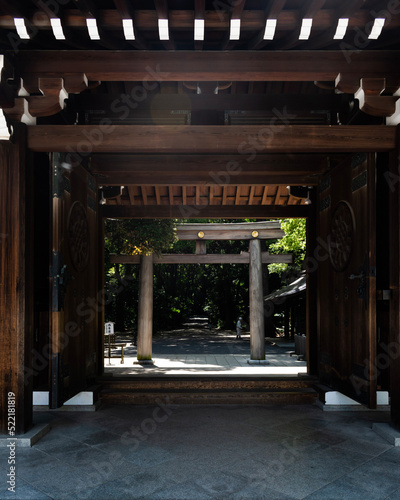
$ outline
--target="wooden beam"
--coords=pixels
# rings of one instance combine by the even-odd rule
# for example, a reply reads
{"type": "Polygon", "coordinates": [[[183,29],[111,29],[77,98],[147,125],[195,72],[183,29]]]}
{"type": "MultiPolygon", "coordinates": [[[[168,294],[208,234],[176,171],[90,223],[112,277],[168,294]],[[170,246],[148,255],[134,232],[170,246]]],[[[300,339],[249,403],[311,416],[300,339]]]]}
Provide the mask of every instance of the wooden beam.
{"type": "MultiPolygon", "coordinates": [[[[249,264],[250,260],[248,251],[241,254],[165,254],[158,256],[153,256],[153,260],[154,264],[249,264]]],[[[286,254],[269,254],[266,252],[262,252],[262,264],[279,263],[292,263],[292,255],[286,254]]],[[[110,255],[110,263],[117,264],[140,264],[140,255],[110,255]]]]}
{"type": "Polygon", "coordinates": [[[16,56],[17,73],[23,78],[28,75],[49,76],[62,77],[66,74],[83,73],[92,81],[248,81],[334,81],[340,73],[353,75],[366,78],[383,77],[391,75],[395,78],[400,78],[400,69],[397,63],[399,59],[399,51],[316,51],[239,51],[225,52],[211,51],[205,52],[181,51],[171,52],[151,51],[142,52],[134,51],[70,51],[20,51],[16,56]]]}
{"type": "Polygon", "coordinates": [[[159,187],[155,186],[155,191],[156,201],[157,205],[161,205],[161,199],[160,194],[159,187]]]}
{"type": "MultiPolygon", "coordinates": [[[[205,4],[205,0],[195,0],[194,11],[194,19],[200,19],[205,20],[206,15],[205,4]]],[[[202,40],[195,40],[194,43],[194,48],[197,52],[197,50],[202,50],[204,41],[202,40]]]]}
{"type": "Polygon", "coordinates": [[[262,205],[266,205],[267,204],[268,190],[268,186],[264,186],[262,198],[262,202],[261,203],[262,205]]]}
{"type": "Polygon", "coordinates": [[[103,217],[108,218],[175,218],[179,219],[188,218],[216,218],[229,219],[252,218],[256,219],[277,218],[306,218],[310,212],[311,208],[307,205],[286,206],[262,205],[257,206],[241,205],[236,206],[228,205],[197,205],[151,206],[131,206],[125,205],[117,206],[105,205],[100,207],[103,217]]]}
{"type": "MultiPolygon", "coordinates": [[[[323,6],[326,0],[312,0],[309,2],[305,2],[304,7],[300,8],[299,13],[299,20],[305,18],[309,18],[314,19],[318,12],[323,6]]],[[[300,26],[295,30],[291,33],[283,40],[279,40],[279,49],[288,49],[299,43],[300,26]]]]}
{"type": "Polygon", "coordinates": [[[292,176],[310,176],[324,172],[343,160],[345,155],[310,154],[280,155],[257,154],[249,163],[247,155],[239,154],[204,154],[200,155],[192,154],[167,154],[163,155],[157,154],[112,154],[103,153],[91,155],[91,169],[102,179],[109,185],[121,185],[119,177],[124,176],[125,184],[140,184],[147,183],[137,179],[148,179],[154,184],[161,184],[160,179],[166,175],[171,176],[176,175],[189,179],[197,178],[219,184],[234,182],[242,176],[254,176],[260,179],[264,176],[284,177],[288,175],[292,176]]]}
{"type": "Polygon", "coordinates": [[[395,146],[395,127],[385,126],[322,126],[318,125],[286,126],[263,126],[253,125],[209,126],[117,125],[97,126],[75,125],[39,125],[28,128],[28,147],[34,152],[67,152],[79,158],[98,152],[137,153],[201,153],[242,154],[249,162],[260,153],[285,153],[372,152],[393,150],[395,146]]]}
{"type": "MultiPolygon", "coordinates": [[[[131,108],[121,100],[121,94],[81,94],[73,95],[69,97],[75,107],[85,107],[86,112],[96,114],[102,110],[105,116],[115,119],[122,119],[131,115],[135,116],[138,111],[163,111],[186,110],[194,111],[205,110],[215,110],[219,111],[234,110],[261,111],[270,112],[272,117],[279,119],[279,112],[283,118],[285,114],[295,114],[301,111],[318,110],[328,110],[339,111],[341,107],[349,105],[348,97],[342,94],[326,95],[302,95],[300,99],[298,94],[276,94],[272,95],[260,94],[182,94],[163,94],[159,93],[152,95],[150,99],[146,99],[134,102],[135,108],[131,108]]],[[[129,92],[127,92],[125,97],[129,98],[129,92]]]]}
{"type": "Polygon", "coordinates": [[[217,223],[209,224],[197,223],[181,224],[177,226],[177,236],[179,240],[200,240],[198,234],[200,231],[204,234],[203,239],[205,240],[250,240],[254,239],[253,232],[255,231],[258,233],[257,238],[262,239],[274,239],[284,237],[284,232],[281,228],[280,222],[257,222],[255,223],[239,223],[221,224],[217,223]]]}
{"type": "MultiPolygon", "coordinates": [[[[242,16],[242,31],[248,31],[261,30],[265,25],[266,13],[268,18],[277,18],[280,31],[290,32],[299,27],[299,10],[294,8],[282,9],[282,4],[280,0],[274,2],[267,2],[268,6],[272,4],[271,10],[265,9],[244,9],[242,16]]],[[[0,16],[1,27],[8,29],[14,29],[12,14],[16,17],[26,17],[31,25],[39,29],[48,29],[51,25],[33,9],[27,11],[26,4],[15,9],[15,2],[0,0],[4,6],[1,10],[9,15],[0,16]]],[[[170,25],[173,30],[187,31],[193,29],[194,10],[170,9],[169,13],[170,25]]],[[[229,15],[221,16],[221,9],[211,8],[205,11],[204,19],[208,30],[214,31],[229,30],[229,15]]],[[[157,15],[155,9],[150,9],[135,10],[136,24],[140,30],[153,31],[157,29],[157,15]]],[[[330,8],[320,10],[316,15],[313,24],[318,31],[329,29],[337,20],[337,10],[330,8]]],[[[117,30],[121,28],[119,16],[114,9],[98,9],[99,18],[104,29],[109,30],[117,30]]],[[[349,29],[359,28],[365,30],[367,23],[371,21],[371,13],[369,9],[358,8],[353,14],[341,17],[350,17],[349,24],[349,29]]],[[[63,23],[70,28],[80,28],[85,27],[85,17],[75,9],[63,9],[63,23]]],[[[397,15],[393,15],[388,30],[400,26],[400,21],[397,15]]],[[[237,3],[231,0],[218,5],[225,5],[228,9],[230,4],[237,3]]],[[[388,6],[387,2],[381,2],[382,9],[388,6]]],[[[52,4],[48,1],[49,9],[52,4]]],[[[377,6],[376,11],[380,11],[377,6]]]]}

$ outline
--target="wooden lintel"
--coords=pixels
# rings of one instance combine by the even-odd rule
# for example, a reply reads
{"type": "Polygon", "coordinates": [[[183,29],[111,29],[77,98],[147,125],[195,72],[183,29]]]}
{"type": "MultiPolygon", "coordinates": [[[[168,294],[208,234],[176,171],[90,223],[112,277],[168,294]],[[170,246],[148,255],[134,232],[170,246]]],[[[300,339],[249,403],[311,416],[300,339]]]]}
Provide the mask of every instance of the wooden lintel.
{"type": "Polygon", "coordinates": [[[260,205],[256,206],[242,205],[233,206],[229,205],[203,205],[199,206],[193,205],[155,206],[132,206],[126,205],[112,206],[104,205],[100,207],[103,218],[172,218],[176,219],[197,218],[216,218],[229,219],[252,218],[256,219],[279,218],[307,218],[313,209],[313,205],[260,205]]]}
{"type": "Polygon", "coordinates": [[[139,111],[166,111],[185,110],[196,111],[209,109],[222,111],[233,110],[260,111],[270,112],[272,118],[285,118],[285,114],[291,114],[299,111],[320,110],[334,110],[339,111],[342,106],[348,105],[348,97],[342,94],[324,95],[302,95],[300,100],[298,94],[276,94],[272,95],[258,94],[192,94],[188,93],[180,94],[159,94],[151,95],[151,98],[135,102],[135,108],[131,109],[127,106],[123,106],[120,94],[108,95],[103,94],[77,95],[72,97],[73,104],[78,107],[84,106],[88,113],[96,114],[100,111],[104,111],[105,116],[121,120],[121,116],[125,117],[127,113],[132,113],[132,117],[139,111]]]}
{"type": "Polygon", "coordinates": [[[91,156],[91,170],[99,175],[102,183],[108,185],[170,185],[171,183],[183,185],[195,185],[260,184],[287,184],[290,175],[290,185],[315,185],[318,181],[318,174],[325,172],[343,159],[344,155],[310,154],[283,155],[271,154],[257,154],[249,163],[247,155],[235,154],[179,154],[168,154],[164,155],[156,154],[115,154],[99,153],[91,156]]]}
{"type": "MultiPolygon", "coordinates": [[[[249,264],[250,259],[248,252],[240,254],[168,254],[164,254],[160,256],[154,256],[153,260],[154,264],[249,264]]],[[[270,254],[266,252],[262,252],[262,263],[268,264],[271,263],[292,263],[292,255],[288,254],[270,254]]],[[[110,255],[110,263],[119,264],[140,264],[140,255],[110,255]]]]}
{"type": "Polygon", "coordinates": [[[319,125],[279,126],[270,125],[262,126],[255,125],[243,126],[236,125],[226,126],[152,125],[109,125],[99,126],[77,125],[41,125],[28,128],[28,148],[37,152],[69,152],[71,156],[83,157],[95,153],[184,153],[188,154],[199,153],[242,154],[249,162],[259,154],[266,153],[291,153],[366,152],[388,151],[395,148],[395,127],[381,126],[323,126],[319,125]]]}
{"type": "Polygon", "coordinates": [[[334,81],[339,73],[356,75],[359,79],[365,77],[372,78],[395,74],[400,77],[400,71],[398,65],[399,51],[353,51],[349,54],[345,51],[206,51],[171,51],[167,52],[155,51],[78,51],[67,50],[62,52],[56,51],[20,51],[16,57],[17,68],[22,77],[28,74],[59,76],[76,73],[85,73],[89,80],[102,81],[258,81],[334,81]]]}

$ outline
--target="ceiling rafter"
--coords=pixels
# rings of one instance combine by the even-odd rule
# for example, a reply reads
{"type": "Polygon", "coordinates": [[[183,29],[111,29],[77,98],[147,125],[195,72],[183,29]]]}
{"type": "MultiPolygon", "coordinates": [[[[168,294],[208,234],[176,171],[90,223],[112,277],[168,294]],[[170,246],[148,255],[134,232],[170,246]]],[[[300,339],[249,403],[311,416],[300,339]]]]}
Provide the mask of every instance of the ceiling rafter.
{"type": "Polygon", "coordinates": [[[85,17],[87,19],[92,18],[96,20],[97,28],[100,38],[100,40],[96,40],[95,43],[109,49],[115,50],[121,47],[121,42],[116,39],[107,32],[103,27],[100,21],[100,11],[96,5],[93,0],[74,0],[77,7],[85,17]]]}
{"type": "Polygon", "coordinates": [[[303,19],[313,19],[325,4],[326,0],[309,0],[299,12],[299,25],[297,29],[293,32],[286,36],[283,40],[279,40],[279,50],[286,50],[292,48],[299,43],[300,26],[303,19]]]}
{"type": "Polygon", "coordinates": [[[247,47],[248,50],[251,50],[263,48],[268,42],[268,41],[264,39],[265,24],[267,19],[278,19],[280,13],[285,6],[287,0],[274,0],[270,2],[265,10],[264,25],[261,31],[259,31],[257,35],[248,42],[247,47]]]}
{"type": "MultiPolygon", "coordinates": [[[[205,13],[206,15],[205,8],[205,0],[195,0],[194,13],[194,19],[201,20],[205,21],[205,13]]],[[[202,50],[204,45],[204,40],[195,40],[194,43],[194,49],[197,50],[202,50]]]]}
{"type": "Polygon", "coordinates": [[[154,0],[156,10],[158,19],[164,19],[168,20],[169,26],[168,25],[169,33],[169,40],[161,40],[162,43],[165,49],[170,50],[174,50],[176,49],[171,32],[171,28],[169,20],[169,12],[167,0],[154,0]]]}
{"type": "Polygon", "coordinates": [[[146,186],[141,186],[141,192],[142,196],[143,204],[146,205],[148,204],[147,191],[147,190],[146,186]]]}
{"type": "Polygon", "coordinates": [[[161,205],[161,201],[160,190],[158,186],[155,186],[155,191],[156,203],[157,205],[161,205]]]}
{"type": "Polygon", "coordinates": [[[135,12],[131,3],[126,0],[113,0],[116,8],[121,16],[121,20],[124,19],[132,19],[134,28],[135,40],[127,41],[133,45],[140,49],[145,49],[143,50],[149,49],[147,42],[144,39],[140,32],[139,32],[135,22],[136,19],[135,12]]]}
{"type": "MultiPolygon", "coordinates": [[[[231,10],[230,22],[234,20],[241,20],[245,4],[245,0],[233,2],[231,10]]],[[[230,40],[230,32],[228,32],[225,37],[223,41],[221,46],[221,50],[229,50],[233,49],[236,44],[240,41],[238,40],[230,40]]]]}
{"type": "MultiPolygon", "coordinates": [[[[298,46],[299,48],[306,47],[310,49],[316,49],[325,47],[331,44],[334,40],[334,35],[336,31],[337,25],[333,22],[331,26],[320,34],[314,37],[310,37],[309,41],[306,41],[298,46]]],[[[355,12],[356,12],[362,7],[366,0],[355,0],[351,1],[347,0],[344,0],[337,8],[334,12],[334,18],[336,22],[341,18],[351,18],[355,12]]]]}

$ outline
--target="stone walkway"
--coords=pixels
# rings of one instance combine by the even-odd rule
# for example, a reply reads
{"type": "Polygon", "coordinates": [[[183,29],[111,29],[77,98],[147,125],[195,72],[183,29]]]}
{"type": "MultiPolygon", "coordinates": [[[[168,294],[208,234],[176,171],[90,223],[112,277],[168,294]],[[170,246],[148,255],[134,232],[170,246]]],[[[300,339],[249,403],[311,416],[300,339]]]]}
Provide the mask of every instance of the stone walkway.
{"type": "Polygon", "coordinates": [[[135,344],[131,342],[129,337],[118,336],[121,341],[128,341],[126,348],[124,348],[125,358],[123,365],[118,358],[104,359],[105,374],[124,375],[140,375],[147,376],[164,374],[171,375],[212,375],[269,376],[274,375],[291,376],[307,372],[306,362],[297,360],[297,356],[289,356],[294,350],[294,344],[276,339],[267,339],[266,346],[266,359],[270,365],[264,366],[250,366],[247,362],[250,356],[250,336],[247,332],[238,340],[234,332],[214,330],[194,329],[182,329],[157,335],[153,340],[153,366],[143,366],[135,364],[137,351],[135,344]]]}
{"type": "Polygon", "coordinates": [[[170,406],[165,395],[156,406],[106,406],[95,412],[46,412],[34,415],[36,420],[51,422],[51,431],[31,448],[16,448],[16,493],[7,491],[8,450],[0,449],[0,499],[61,500],[65,499],[122,500],[136,499],[155,500],[199,500],[203,499],[242,500],[400,500],[400,447],[393,447],[371,429],[373,422],[390,420],[386,412],[339,413],[323,412],[315,406],[170,406]]]}

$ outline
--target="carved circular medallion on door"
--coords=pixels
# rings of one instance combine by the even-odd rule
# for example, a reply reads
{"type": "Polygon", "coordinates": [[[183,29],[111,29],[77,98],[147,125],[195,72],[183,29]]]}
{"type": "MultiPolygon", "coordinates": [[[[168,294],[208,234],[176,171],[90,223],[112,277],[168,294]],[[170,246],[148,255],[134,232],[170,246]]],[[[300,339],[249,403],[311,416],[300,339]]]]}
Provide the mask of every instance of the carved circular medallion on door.
{"type": "Polygon", "coordinates": [[[349,203],[345,201],[339,201],[334,209],[331,222],[329,248],[330,260],[333,267],[336,271],[343,271],[349,263],[351,258],[355,232],[355,219],[353,210],[349,203]]]}
{"type": "Polygon", "coordinates": [[[78,271],[84,270],[88,263],[89,257],[89,226],[84,205],[80,201],[75,201],[70,210],[68,218],[68,231],[69,251],[72,263],[75,269],[78,271]]]}

